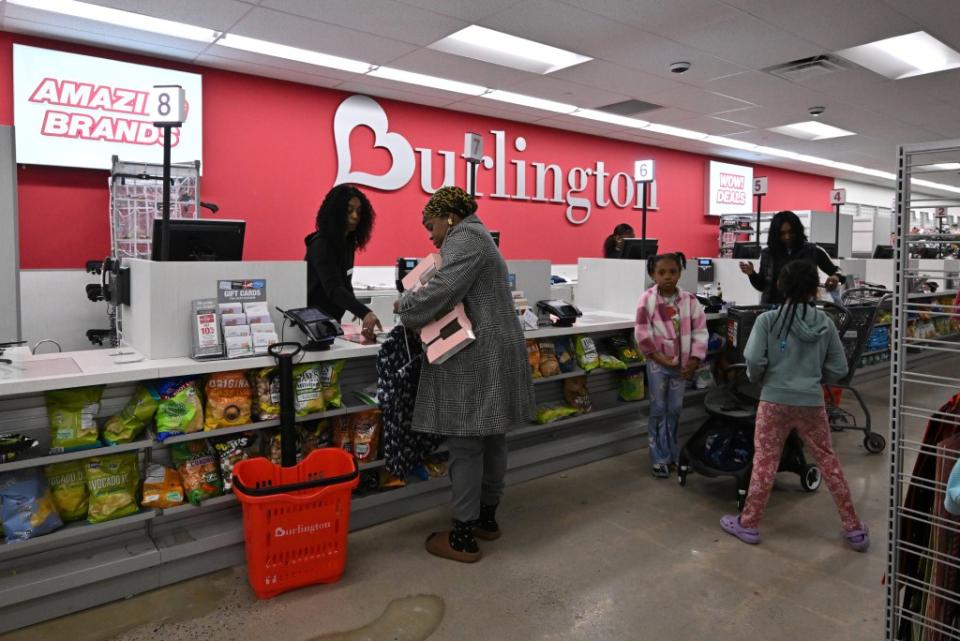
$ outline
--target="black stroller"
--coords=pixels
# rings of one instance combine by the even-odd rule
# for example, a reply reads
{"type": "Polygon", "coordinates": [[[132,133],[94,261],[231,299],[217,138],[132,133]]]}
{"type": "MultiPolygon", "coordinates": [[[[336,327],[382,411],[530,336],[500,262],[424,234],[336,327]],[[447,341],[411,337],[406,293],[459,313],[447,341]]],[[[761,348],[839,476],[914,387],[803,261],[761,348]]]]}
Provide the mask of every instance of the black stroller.
{"type": "MultiPolygon", "coordinates": [[[[753,441],[756,415],[760,397],[760,385],[749,381],[746,376],[746,364],[729,365],[723,370],[721,378],[724,382],[708,392],[704,402],[709,418],[688,440],[681,450],[677,477],[680,485],[685,486],[689,472],[696,472],[711,478],[730,476],[735,478],[738,508],[742,510],[746,500],[752,469],[753,441]],[[737,453],[720,456],[710,447],[718,443],[737,453]]],[[[778,471],[798,473],[803,491],[814,492],[821,486],[822,477],[819,468],[806,460],[801,439],[795,431],[791,431],[785,442],[778,471]]],[[[728,319],[728,342],[736,357],[742,359],[743,350],[756,318],[762,313],[775,307],[769,306],[752,306],[730,308],[728,319]]],[[[817,305],[834,320],[841,338],[850,328],[851,315],[843,306],[822,302],[817,305]]]]}
{"type": "Polygon", "coordinates": [[[835,432],[850,430],[864,431],[863,446],[869,453],[879,453],[884,450],[886,442],[883,436],[871,431],[871,415],[859,392],[850,385],[854,375],[860,364],[880,310],[891,298],[893,292],[880,286],[867,284],[863,287],[851,289],[844,292],[841,299],[843,308],[849,318],[847,329],[840,333],[848,366],[848,375],[842,380],[829,386],[831,392],[826,395],[826,408],[831,428],[835,432]],[[838,395],[833,394],[832,389],[850,391],[864,416],[863,423],[859,423],[856,415],[840,407],[838,395]]]}

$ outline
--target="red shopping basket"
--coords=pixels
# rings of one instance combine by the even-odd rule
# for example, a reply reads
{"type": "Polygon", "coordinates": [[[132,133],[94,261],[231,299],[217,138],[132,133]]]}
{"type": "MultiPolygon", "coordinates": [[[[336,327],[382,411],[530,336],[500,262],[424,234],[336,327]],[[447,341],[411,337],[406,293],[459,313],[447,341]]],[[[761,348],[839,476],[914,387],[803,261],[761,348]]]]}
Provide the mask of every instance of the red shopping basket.
{"type": "Polygon", "coordinates": [[[247,569],[250,584],[259,599],[267,599],[289,590],[311,584],[336,582],[342,576],[346,561],[347,541],[352,490],[359,484],[359,472],[353,456],[337,447],[313,450],[301,463],[290,467],[277,466],[263,457],[238,462],[234,469],[234,492],[242,505],[247,569]]]}

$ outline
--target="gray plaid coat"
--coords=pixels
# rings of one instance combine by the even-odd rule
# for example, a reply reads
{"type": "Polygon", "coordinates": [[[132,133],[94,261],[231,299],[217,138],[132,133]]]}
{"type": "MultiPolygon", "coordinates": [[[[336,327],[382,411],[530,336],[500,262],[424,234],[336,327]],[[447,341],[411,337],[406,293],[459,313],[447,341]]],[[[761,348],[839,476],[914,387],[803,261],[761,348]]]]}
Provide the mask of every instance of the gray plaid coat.
{"type": "Polygon", "coordinates": [[[523,331],[516,313],[508,281],[507,266],[488,232],[475,214],[449,230],[441,249],[442,267],[421,290],[403,294],[399,307],[399,318],[407,328],[418,329],[462,300],[473,325],[476,341],[441,365],[423,363],[412,427],[416,431],[463,437],[474,437],[504,434],[510,426],[531,421],[534,410],[534,395],[523,331]]]}

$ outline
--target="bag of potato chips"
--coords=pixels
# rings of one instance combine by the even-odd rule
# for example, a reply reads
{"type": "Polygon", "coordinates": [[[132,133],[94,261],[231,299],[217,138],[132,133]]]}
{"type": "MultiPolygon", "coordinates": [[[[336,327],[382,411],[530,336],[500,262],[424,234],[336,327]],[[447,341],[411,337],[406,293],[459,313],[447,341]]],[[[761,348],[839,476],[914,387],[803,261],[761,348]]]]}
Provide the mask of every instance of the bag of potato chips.
{"type": "Polygon", "coordinates": [[[323,393],[324,404],[326,409],[333,408],[340,408],[342,405],[342,398],[340,384],[341,373],[345,365],[345,359],[336,361],[320,363],[319,371],[320,383],[323,393]]]}
{"type": "Polygon", "coordinates": [[[280,412],[280,402],[279,379],[277,367],[267,367],[255,371],[252,375],[252,382],[255,400],[254,407],[257,418],[261,421],[278,419],[280,412]]]}
{"type": "Polygon", "coordinates": [[[139,383],[136,388],[133,396],[119,413],[109,418],[103,427],[103,435],[104,441],[111,445],[131,442],[140,434],[153,418],[158,408],[160,397],[153,385],[146,383],[139,383]]]}
{"type": "Polygon", "coordinates": [[[249,381],[243,371],[231,371],[211,374],[207,377],[205,385],[205,396],[206,404],[204,416],[204,430],[209,431],[224,427],[232,427],[250,423],[252,419],[252,410],[253,396],[249,381]]]}
{"type": "Polygon", "coordinates": [[[196,381],[190,378],[176,378],[157,382],[157,388],[160,398],[156,415],[157,440],[162,441],[171,436],[201,431],[203,427],[203,409],[196,381]]]}
{"type": "Polygon", "coordinates": [[[0,474],[0,521],[2,521],[4,534],[8,544],[22,541],[54,531],[63,525],[55,507],[51,493],[43,476],[37,467],[0,474]]]}
{"type": "Polygon", "coordinates": [[[88,449],[100,446],[96,419],[100,409],[100,402],[103,391],[103,386],[49,391],[45,393],[51,439],[50,453],[88,449]]]}
{"type": "Polygon", "coordinates": [[[90,495],[89,499],[88,522],[94,524],[134,514],[139,511],[137,495],[140,480],[139,473],[138,454],[134,452],[89,458],[85,462],[85,475],[90,495]]]}
{"type": "Polygon", "coordinates": [[[57,511],[64,522],[75,521],[85,519],[88,513],[88,492],[83,461],[69,461],[45,466],[44,470],[57,511]]]}
{"type": "Polygon", "coordinates": [[[147,469],[147,473],[143,485],[141,505],[148,508],[171,508],[183,504],[185,500],[184,492],[178,471],[158,464],[151,464],[147,469]]]}
{"type": "Polygon", "coordinates": [[[223,485],[214,452],[206,441],[196,440],[183,443],[175,443],[171,449],[171,457],[180,475],[186,495],[190,503],[199,506],[202,500],[219,496],[223,494],[223,485]]]}

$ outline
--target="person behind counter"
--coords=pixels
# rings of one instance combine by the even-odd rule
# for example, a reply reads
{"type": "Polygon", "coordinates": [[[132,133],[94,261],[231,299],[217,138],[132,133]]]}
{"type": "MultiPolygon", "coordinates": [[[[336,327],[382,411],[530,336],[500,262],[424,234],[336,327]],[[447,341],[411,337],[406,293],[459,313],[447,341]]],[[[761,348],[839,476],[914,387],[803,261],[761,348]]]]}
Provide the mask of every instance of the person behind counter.
{"type": "Polygon", "coordinates": [[[475,215],[477,205],[474,198],[458,187],[444,187],[434,194],[424,208],[422,222],[442,256],[442,266],[422,288],[404,293],[394,306],[401,322],[408,329],[418,329],[462,301],[472,323],[477,340],[441,364],[423,364],[412,424],[413,431],[446,435],[450,455],[449,470],[452,485],[454,529],[431,534],[425,542],[428,553],[460,562],[476,562],[482,557],[476,538],[491,540],[502,535],[494,515],[503,492],[507,460],[506,432],[510,426],[531,421],[534,408],[533,387],[522,328],[516,314],[508,280],[508,268],[482,221],[475,215]]]}
{"type": "Polygon", "coordinates": [[[364,250],[370,240],[375,220],[375,211],[366,196],[354,185],[342,184],[334,187],[326,195],[316,215],[315,231],[308,235],[305,239],[308,268],[307,281],[308,285],[307,300],[309,306],[318,308],[335,320],[340,321],[347,310],[362,322],[362,334],[367,341],[376,341],[376,328],[382,329],[379,319],[369,308],[358,301],[353,291],[352,278],[356,250],[364,250]]]}
{"type": "Polygon", "coordinates": [[[798,216],[793,211],[782,211],[774,215],[770,223],[766,247],[761,254],[759,271],[755,270],[751,262],[740,262],[741,272],[748,275],[751,285],[761,293],[761,304],[780,304],[784,302],[784,297],[778,286],[780,273],[787,264],[796,260],[802,260],[815,266],[828,275],[825,286],[828,291],[834,291],[840,283],[844,283],[846,278],[830,258],[824,249],[807,241],[803,225],[798,216]]]}
{"type": "Polygon", "coordinates": [[[624,239],[631,239],[635,237],[635,233],[633,229],[629,224],[621,223],[616,226],[612,234],[605,239],[603,247],[603,252],[604,258],[619,258],[623,249],[624,239]]]}

